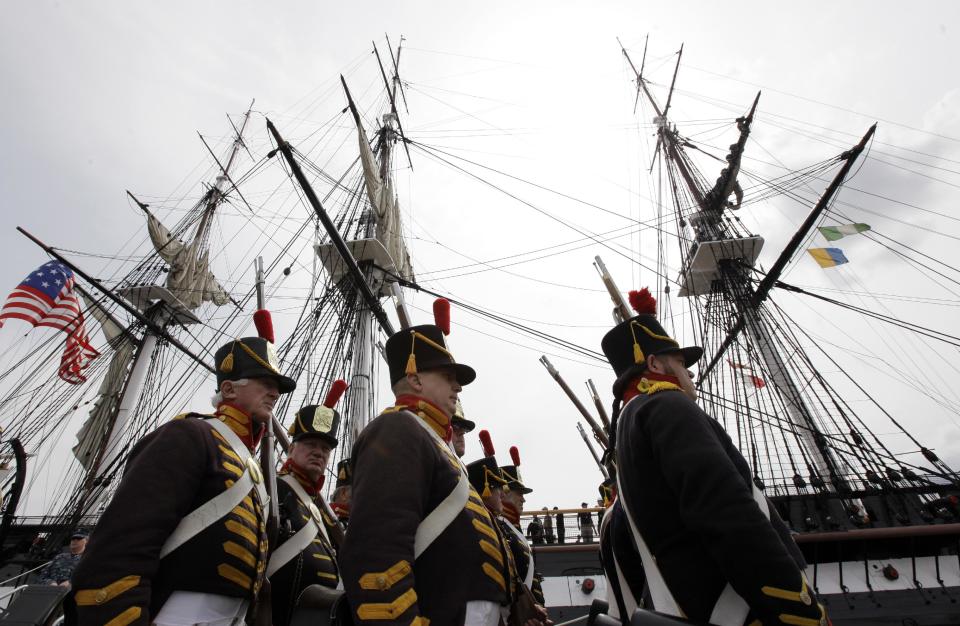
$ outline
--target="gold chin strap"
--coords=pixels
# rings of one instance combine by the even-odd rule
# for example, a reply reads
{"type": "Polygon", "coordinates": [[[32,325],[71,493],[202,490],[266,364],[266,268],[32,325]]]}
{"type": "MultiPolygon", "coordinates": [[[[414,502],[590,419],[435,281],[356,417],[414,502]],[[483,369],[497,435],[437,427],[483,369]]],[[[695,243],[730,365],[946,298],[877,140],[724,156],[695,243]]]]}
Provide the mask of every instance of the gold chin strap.
{"type": "Polygon", "coordinates": [[[451,363],[455,362],[452,353],[442,345],[435,342],[428,337],[416,331],[411,331],[411,349],[405,370],[405,374],[415,374],[418,372],[416,363],[415,350],[415,343],[418,338],[432,347],[446,354],[450,357],[451,363]]]}

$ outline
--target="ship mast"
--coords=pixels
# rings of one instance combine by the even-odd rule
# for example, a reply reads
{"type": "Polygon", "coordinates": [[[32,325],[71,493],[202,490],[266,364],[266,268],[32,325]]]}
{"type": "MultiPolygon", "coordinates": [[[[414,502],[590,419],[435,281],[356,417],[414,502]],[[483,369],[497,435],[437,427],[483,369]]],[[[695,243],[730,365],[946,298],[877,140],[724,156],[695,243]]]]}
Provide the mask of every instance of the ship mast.
{"type": "MultiPolygon", "coordinates": [[[[635,73],[638,95],[642,93],[656,113],[657,145],[654,160],[659,156],[679,175],[677,181],[693,201],[693,206],[676,206],[679,224],[693,228],[693,244],[683,251],[680,297],[717,296],[736,312],[737,324],[700,376],[701,385],[741,329],[745,331],[750,345],[756,350],[784,404],[789,421],[803,445],[813,484],[835,489],[841,480],[838,460],[829,447],[782,354],[780,345],[773,334],[764,304],[769,289],[830,201],[873,132],[872,127],[859,144],[841,156],[843,166],[774,268],[774,275],[764,280],[762,292],[753,287],[750,275],[763,244],[763,239],[740,231],[733,220],[724,219],[724,211],[738,208],[743,195],[736,178],[759,98],[759,92],[746,116],[736,119],[740,136],[726,157],[727,163],[713,187],[708,189],[698,176],[684,148],[685,142],[667,117],[682,54],[680,49],[666,105],[661,109],[642,73],[636,69],[625,48],[621,44],[622,53],[635,73]]],[[[706,307],[711,307],[716,298],[707,297],[706,307]]]]}
{"type": "MultiPolygon", "coordinates": [[[[129,424],[137,407],[148,371],[153,360],[160,336],[153,327],[165,330],[173,324],[190,324],[198,321],[192,312],[205,300],[212,300],[218,304],[225,303],[225,294],[206,297],[202,289],[208,287],[210,280],[206,250],[211,220],[231,183],[229,173],[243,144],[243,133],[252,114],[252,101],[231,146],[226,164],[217,163],[221,171],[205,195],[201,214],[190,244],[180,244],[152,216],[147,205],[128,193],[150,219],[151,235],[159,231],[169,237],[165,243],[158,246],[158,254],[165,258],[166,253],[172,253],[175,247],[181,249],[177,259],[178,269],[169,271],[166,288],[150,285],[137,285],[121,290],[121,294],[143,312],[148,321],[116,403],[117,407],[110,421],[109,430],[90,468],[83,492],[88,495],[95,486],[102,483],[114,470],[124,451],[123,441],[129,424]],[[202,290],[177,288],[175,281],[186,279],[184,284],[198,282],[190,275],[200,275],[202,290]]],[[[100,490],[100,502],[106,496],[108,490],[100,490]]],[[[155,246],[159,239],[154,238],[155,246]]]]}

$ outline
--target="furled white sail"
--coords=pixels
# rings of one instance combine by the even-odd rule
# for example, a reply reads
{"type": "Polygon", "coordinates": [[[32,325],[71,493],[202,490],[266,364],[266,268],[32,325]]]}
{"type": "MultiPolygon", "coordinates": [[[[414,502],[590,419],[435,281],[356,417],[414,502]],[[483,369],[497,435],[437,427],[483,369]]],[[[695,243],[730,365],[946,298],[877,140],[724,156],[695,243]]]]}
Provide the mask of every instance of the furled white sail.
{"type": "Polygon", "coordinates": [[[106,374],[99,387],[96,401],[87,419],[77,432],[77,443],[73,448],[74,457],[88,470],[95,459],[98,448],[107,436],[110,415],[115,411],[133,357],[135,345],[131,338],[117,320],[97,304],[82,293],[88,312],[98,321],[107,340],[115,349],[106,374]]]}
{"type": "Polygon", "coordinates": [[[407,279],[412,278],[411,262],[403,236],[398,203],[391,178],[382,179],[379,172],[379,166],[370,147],[361,121],[357,116],[356,121],[358,129],[360,154],[368,198],[377,215],[376,237],[384,246],[394,262],[398,275],[407,279]]]}
{"type": "Polygon", "coordinates": [[[217,282],[209,268],[209,252],[198,255],[196,244],[186,244],[174,238],[166,227],[152,214],[148,213],[148,233],[158,253],[170,266],[166,287],[190,310],[196,309],[203,302],[208,301],[220,306],[229,302],[229,296],[217,282]]]}

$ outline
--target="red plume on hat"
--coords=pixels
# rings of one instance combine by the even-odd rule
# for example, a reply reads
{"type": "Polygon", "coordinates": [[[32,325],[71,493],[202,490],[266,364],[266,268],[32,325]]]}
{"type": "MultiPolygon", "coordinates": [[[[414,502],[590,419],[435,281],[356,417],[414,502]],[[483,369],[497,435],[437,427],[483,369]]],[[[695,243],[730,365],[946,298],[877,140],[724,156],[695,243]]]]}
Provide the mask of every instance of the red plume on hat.
{"type": "Polygon", "coordinates": [[[271,343],[275,343],[274,337],[274,333],[271,314],[269,310],[265,309],[258,309],[253,315],[254,321],[259,337],[265,339],[271,343]]]}
{"type": "Polygon", "coordinates": [[[448,300],[444,298],[437,298],[433,304],[433,309],[436,326],[440,328],[444,335],[450,335],[450,304],[448,300]]]}
{"type": "Polygon", "coordinates": [[[485,457],[493,457],[495,454],[495,450],[493,445],[491,436],[488,430],[481,430],[478,434],[484,453],[485,457]]]}
{"type": "Polygon", "coordinates": [[[656,299],[650,293],[648,289],[645,287],[638,291],[634,290],[630,291],[628,296],[631,307],[639,314],[643,314],[656,315],[656,299]]]}
{"type": "Polygon", "coordinates": [[[518,467],[521,465],[519,451],[516,446],[511,446],[509,450],[510,456],[512,460],[514,465],[518,467]]]}
{"type": "Polygon", "coordinates": [[[333,382],[329,391],[323,403],[323,405],[329,408],[333,408],[339,400],[348,387],[348,384],[343,379],[338,379],[333,382]]]}

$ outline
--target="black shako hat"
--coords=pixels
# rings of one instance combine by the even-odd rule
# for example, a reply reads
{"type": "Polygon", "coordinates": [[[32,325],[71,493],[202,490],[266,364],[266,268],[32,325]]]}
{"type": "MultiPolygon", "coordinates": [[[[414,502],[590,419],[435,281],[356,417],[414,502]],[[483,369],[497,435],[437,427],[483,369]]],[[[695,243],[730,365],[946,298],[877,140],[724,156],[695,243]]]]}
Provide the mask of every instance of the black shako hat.
{"type": "Polygon", "coordinates": [[[215,355],[216,373],[218,390],[221,383],[228,380],[232,381],[250,378],[272,378],[277,381],[280,393],[288,393],[296,389],[296,381],[280,373],[278,360],[273,344],[268,340],[261,337],[244,337],[230,342],[218,349],[215,355]]]}
{"type": "Polygon", "coordinates": [[[511,491],[516,491],[525,494],[530,494],[533,490],[523,484],[519,471],[520,462],[519,449],[515,446],[511,446],[509,452],[514,465],[501,466],[500,471],[507,484],[507,488],[511,491]]]}
{"type": "Polygon", "coordinates": [[[486,497],[490,496],[493,489],[500,488],[502,489],[506,482],[501,476],[496,461],[494,457],[485,457],[467,464],[468,479],[471,485],[482,497],[486,497]]]}
{"type": "Polygon", "coordinates": [[[452,368],[455,372],[458,383],[462,386],[469,384],[476,378],[476,371],[468,365],[457,362],[444,341],[450,330],[449,303],[446,299],[440,298],[434,302],[435,325],[422,325],[405,328],[390,336],[385,344],[385,352],[390,374],[391,386],[407,375],[447,367],[452,368]]]}
{"type": "Polygon", "coordinates": [[[456,408],[454,414],[451,418],[451,425],[454,427],[459,427],[466,433],[473,431],[476,427],[476,423],[465,418],[461,402],[457,399],[456,408]]]}
{"type": "Polygon", "coordinates": [[[656,301],[646,288],[639,291],[631,291],[629,295],[630,303],[638,315],[617,325],[604,336],[601,343],[603,352],[617,375],[617,380],[614,385],[614,393],[619,396],[623,386],[632,378],[640,374],[646,366],[647,356],[676,352],[683,354],[686,367],[690,367],[700,359],[704,351],[700,346],[680,347],[679,343],[668,335],[656,318],[656,301]]]}
{"type": "Polygon", "coordinates": [[[352,472],[350,460],[351,459],[347,458],[339,461],[337,468],[335,489],[345,486],[350,486],[352,483],[352,472]]]}
{"type": "Polygon", "coordinates": [[[322,405],[308,405],[301,408],[297,413],[293,422],[287,431],[293,442],[312,437],[323,439],[332,447],[336,447],[338,443],[337,433],[341,419],[340,414],[333,408],[348,386],[345,381],[338,379],[332,385],[322,405]]]}

